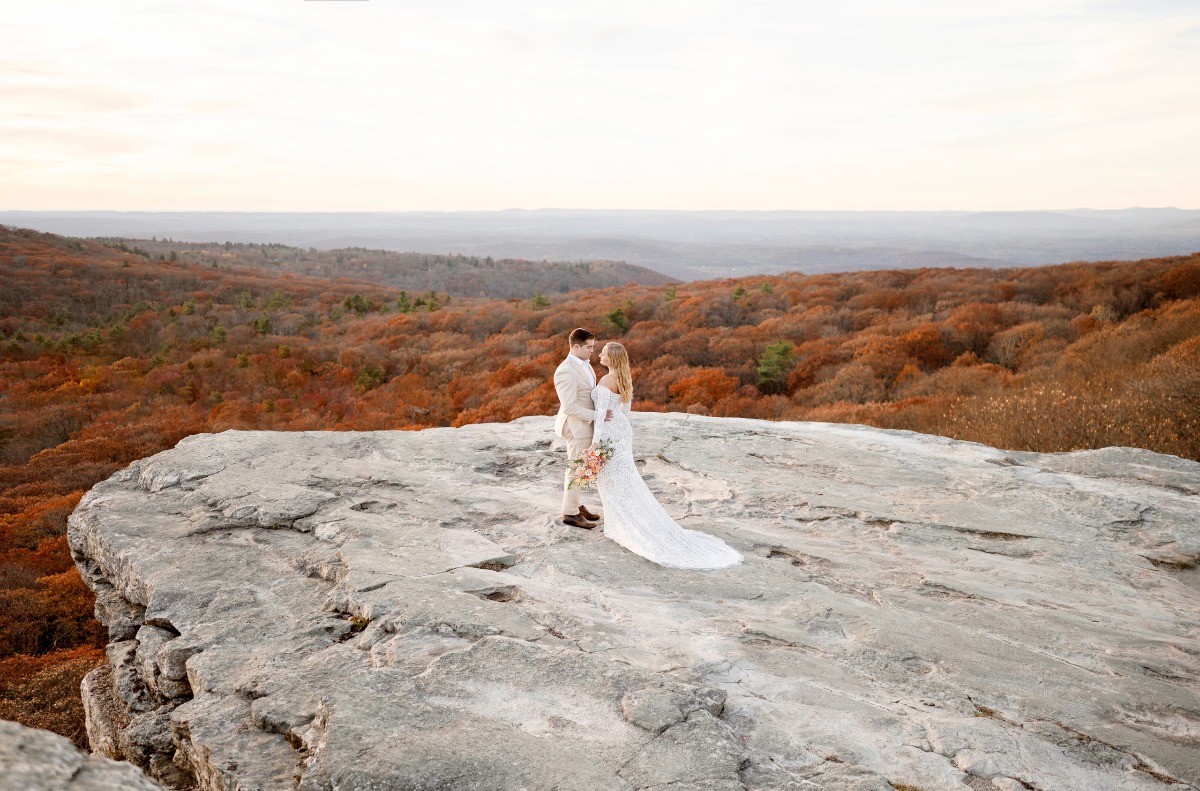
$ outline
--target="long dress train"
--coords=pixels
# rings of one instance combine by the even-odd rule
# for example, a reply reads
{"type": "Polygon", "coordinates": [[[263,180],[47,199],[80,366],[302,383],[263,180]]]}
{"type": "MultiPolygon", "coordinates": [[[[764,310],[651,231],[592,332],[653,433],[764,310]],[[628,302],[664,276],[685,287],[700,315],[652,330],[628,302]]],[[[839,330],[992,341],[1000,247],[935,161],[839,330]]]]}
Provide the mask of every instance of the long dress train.
{"type": "Polygon", "coordinates": [[[600,472],[596,483],[603,509],[604,535],[629,550],[665,567],[692,569],[717,569],[741,563],[743,556],[716,536],[683,528],[674,521],[649,490],[636,467],[632,450],[632,428],[627,417],[631,405],[621,403],[620,395],[599,384],[591,392],[596,409],[593,442],[609,439],[615,450],[600,472]],[[603,419],[610,408],[614,418],[607,422],[603,419]]]}

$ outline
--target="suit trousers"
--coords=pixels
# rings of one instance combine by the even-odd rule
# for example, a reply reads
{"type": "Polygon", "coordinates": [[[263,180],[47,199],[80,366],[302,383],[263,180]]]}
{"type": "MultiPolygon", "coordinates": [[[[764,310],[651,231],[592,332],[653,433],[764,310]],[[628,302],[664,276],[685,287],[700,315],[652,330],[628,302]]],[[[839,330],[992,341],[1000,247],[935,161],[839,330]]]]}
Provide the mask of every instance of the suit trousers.
{"type": "MultiPolygon", "coordinates": [[[[591,430],[592,426],[588,423],[584,425],[589,429],[586,434],[581,433],[577,436],[566,427],[567,456],[568,460],[580,458],[585,450],[591,445],[593,434],[591,430]]],[[[564,477],[564,487],[562,515],[578,515],[582,493],[579,487],[569,488],[572,477],[569,465],[564,477]]],[[[569,421],[577,424],[582,421],[569,421]]]]}

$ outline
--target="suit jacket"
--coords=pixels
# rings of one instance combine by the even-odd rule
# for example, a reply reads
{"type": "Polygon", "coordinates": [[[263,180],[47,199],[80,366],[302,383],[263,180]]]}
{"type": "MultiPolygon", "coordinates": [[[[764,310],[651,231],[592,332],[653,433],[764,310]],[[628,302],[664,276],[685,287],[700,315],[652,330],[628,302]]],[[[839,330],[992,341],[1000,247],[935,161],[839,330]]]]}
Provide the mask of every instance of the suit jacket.
{"type": "Polygon", "coordinates": [[[569,359],[564,359],[554,373],[554,385],[560,401],[560,408],[555,420],[555,432],[558,436],[566,438],[572,436],[581,438],[592,435],[595,407],[591,394],[592,384],[582,367],[569,359]]]}

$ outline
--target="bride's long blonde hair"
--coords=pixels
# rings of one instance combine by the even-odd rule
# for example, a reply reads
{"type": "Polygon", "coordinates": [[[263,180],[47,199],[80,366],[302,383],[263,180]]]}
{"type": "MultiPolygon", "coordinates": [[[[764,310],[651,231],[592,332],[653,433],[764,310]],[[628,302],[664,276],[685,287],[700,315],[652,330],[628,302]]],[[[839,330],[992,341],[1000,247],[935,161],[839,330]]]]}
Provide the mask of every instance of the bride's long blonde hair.
{"type": "Polygon", "coordinates": [[[618,391],[621,396],[622,403],[631,403],[633,392],[632,378],[628,355],[624,346],[618,342],[613,341],[606,344],[607,353],[611,365],[609,370],[616,377],[618,391]]]}

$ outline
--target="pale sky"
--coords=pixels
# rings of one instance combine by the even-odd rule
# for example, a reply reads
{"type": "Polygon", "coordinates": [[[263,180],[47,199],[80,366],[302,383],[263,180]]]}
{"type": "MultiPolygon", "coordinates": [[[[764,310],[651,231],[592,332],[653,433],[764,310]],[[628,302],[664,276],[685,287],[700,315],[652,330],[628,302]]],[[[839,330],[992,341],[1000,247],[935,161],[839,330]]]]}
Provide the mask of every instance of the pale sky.
{"type": "Polygon", "coordinates": [[[1200,0],[905,0],[755,2],[751,0],[466,1],[336,0],[37,0],[8,3],[0,29],[0,209],[307,211],[478,210],[514,208],[635,209],[1003,210],[1148,206],[1200,207],[1200,0]]]}

